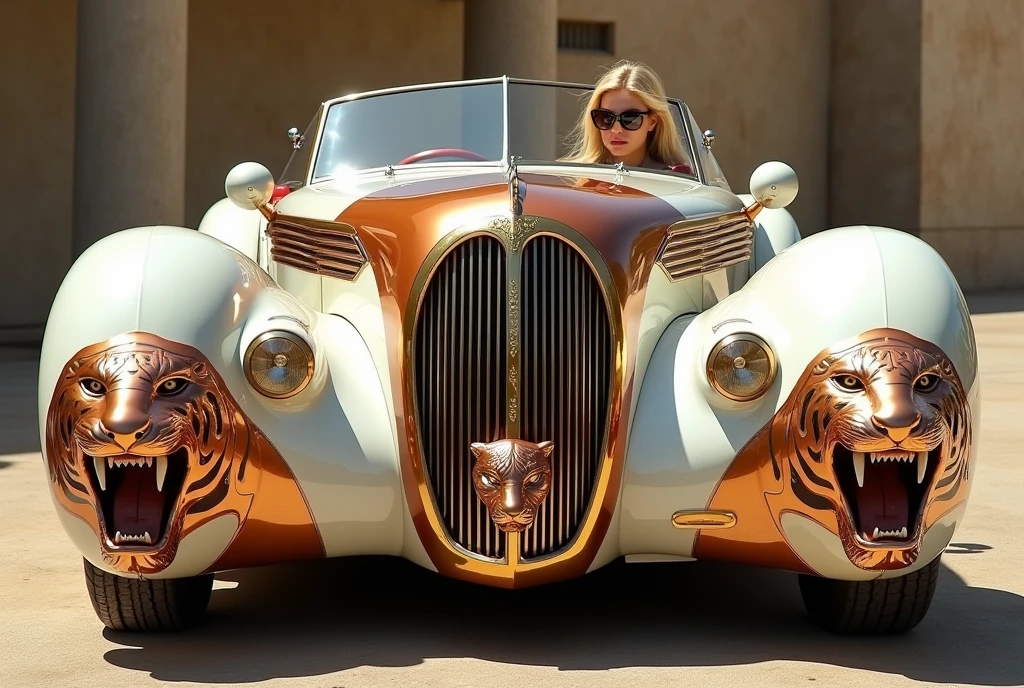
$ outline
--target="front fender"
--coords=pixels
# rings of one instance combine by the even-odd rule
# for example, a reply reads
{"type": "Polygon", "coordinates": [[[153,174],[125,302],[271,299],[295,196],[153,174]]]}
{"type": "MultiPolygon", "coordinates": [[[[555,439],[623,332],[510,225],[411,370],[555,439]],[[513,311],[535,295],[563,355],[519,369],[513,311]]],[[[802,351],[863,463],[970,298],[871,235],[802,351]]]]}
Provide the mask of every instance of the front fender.
{"type": "MultiPolygon", "coordinates": [[[[935,250],[912,235],[886,228],[863,226],[835,229],[803,239],[765,264],[743,288],[703,313],[678,320],[663,335],[647,369],[630,438],[620,515],[620,546],[623,553],[660,553],[737,561],[854,580],[905,573],[925,565],[941,553],[962,517],[971,486],[970,474],[977,455],[979,385],[976,346],[968,309],[952,273],[935,250]],[[800,403],[811,403],[806,391],[812,369],[832,352],[849,351],[870,340],[874,354],[898,357],[906,350],[936,350],[948,359],[963,390],[962,415],[970,427],[959,441],[965,454],[959,479],[943,474],[934,483],[964,479],[956,493],[930,503],[934,517],[923,533],[915,561],[868,571],[854,565],[835,531],[840,515],[805,509],[790,497],[789,479],[806,481],[809,472],[787,473],[787,448],[797,430],[787,424],[800,416],[800,403]],[[778,361],[775,380],[763,397],[748,403],[729,402],[710,386],[705,369],[711,351],[725,336],[745,332],[756,334],[770,345],[778,361]],[[737,521],[726,528],[673,527],[674,512],[728,511],[737,521]],[[911,343],[910,349],[899,349],[903,340],[911,343]]],[[[810,485],[824,495],[828,489],[810,485]]]]}
{"type": "MultiPolygon", "coordinates": [[[[401,550],[404,512],[395,439],[381,380],[360,334],[346,319],[314,312],[279,287],[251,260],[218,240],[192,230],[173,227],[146,227],[123,231],[98,241],[74,263],[57,295],[48,318],[40,359],[38,413],[55,506],[67,533],[88,561],[109,571],[155,578],[188,576],[220,568],[258,565],[292,559],[349,554],[398,554],[401,550]],[[74,428],[77,421],[57,399],[70,388],[85,357],[114,386],[126,373],[157,376],[181,358],[213,371],[201,378],[212,388],[207,413],[188,416],[202,426],[196,434],[207,438],[212,423],[236,434],[224,442],[220,473],[212,473],[215,461],[197,456],[185,477],[178,504],[186,519],[173,558],[119,552],[101,536],[95,506],[99,490],[61,428],[74,428]],[[251,388],[242,370],[247,345],[267,330],[286,330],[306,340],[314,353],[314,376],[308,387],[288,400],[272,400],[251,388]],[[206,490],[215,477],[226,485],[199,505],[185,506],[185,493],[206,490]],[[158,371],[146,369],[155,349],[170,351],[155,358],[173,361],[158,371]]],[[[68,398],[89,417],[106,401],[83,402],[72,394],[68,398]]]]}
{"type": "Polygon", "coordinates": [[[198,228],[199,233],[211,236],[233,248],[254,262],[261,263],[261,241],[266,220],[258,210],[240,208],[227,198],[222,198],[212,205],[204,215],[198,228]]]}

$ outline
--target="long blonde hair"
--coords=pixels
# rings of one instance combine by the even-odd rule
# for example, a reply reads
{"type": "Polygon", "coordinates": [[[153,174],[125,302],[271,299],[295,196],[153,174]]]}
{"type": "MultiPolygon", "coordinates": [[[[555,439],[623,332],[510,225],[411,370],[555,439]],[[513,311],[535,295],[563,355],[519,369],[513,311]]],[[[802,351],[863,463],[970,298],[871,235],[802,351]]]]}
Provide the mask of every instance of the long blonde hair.
{"type": "Polygon", "coordinates": [[[608,91],[626,89],[640,99],[651,112],[657,116],[657,126],[648,134],[647,153],[658,161],[668,166],[689,163],[689,157],[684,150],[678,128],[669,108],[663,83],[655,71],[645,64],[627,60],[622,60],[605,73],[597,82],[587,105],[583,110],[569,139],[570,151],[561,161],[583,163],[613,163],[613,158],[602,142],[599,131],[591,120],[590,111],[599,107],[603,95],[608,91]]]}

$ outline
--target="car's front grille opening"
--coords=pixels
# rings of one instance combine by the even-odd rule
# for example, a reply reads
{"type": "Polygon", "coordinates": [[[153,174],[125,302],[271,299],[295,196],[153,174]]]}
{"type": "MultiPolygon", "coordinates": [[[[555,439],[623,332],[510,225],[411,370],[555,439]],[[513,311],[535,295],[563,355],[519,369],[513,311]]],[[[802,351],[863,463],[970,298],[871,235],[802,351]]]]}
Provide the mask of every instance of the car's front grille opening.
{"type": "Polygon", "coordinates": [[[415,337],[415,376],[419,426],[425,470],[441,517],[451,537],[464,548],[484,557],[501,558],[505,556],[505,536],[491,521],[485,506],[478,498],[472,484],[473,456],[469,448],[472,442],[489,443],[505,437],[507,332],[506,321],[506,259],[503,246],[497,238],[478,236],[459,244],[437,267],[426,290],[418,313],[415,337]]]}

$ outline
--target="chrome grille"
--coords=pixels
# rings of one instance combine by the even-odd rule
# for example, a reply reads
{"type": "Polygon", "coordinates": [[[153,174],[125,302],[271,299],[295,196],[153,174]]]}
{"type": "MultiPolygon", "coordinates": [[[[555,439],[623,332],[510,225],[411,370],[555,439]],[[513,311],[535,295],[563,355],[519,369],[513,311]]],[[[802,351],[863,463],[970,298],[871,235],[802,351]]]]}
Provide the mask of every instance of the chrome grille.
{"type": "Polygon", "coordinates": [[[574,248],[557,238],[542,235],[527,242],[522,259],[522,334],[521,433],[524,440],[535,442],[553,440],[551,489],[532,527],[524,533],[520,547],[522,560],[533,559],[558,551],[571,542],[586,513],[597,476],[605,433],[612,369],[612,337],[601,288],[588,264],[574,248]]]}
{"type": "MultiPolygon", "coordinates": [[[[454,543],[475,554],[498,559],[505,557],[505,535],[492,524],[472,485],[472,442],[490,442],[507,437],[509,331],[506,318],[509,298],[507,256],[499,239],[480,235],[457,245],[438,265],[426,287],[417,315],[414,337],[415,390],[424,469],[440,517],[454,543]]],[[[520,353],[520,437],[530,442],[553,441],[551,489],[532,526],[520,536],[520,559],[530,561],[556,552],[571,543],[584,519],[595,486],[606,431],[613,360],[613,342],[603,292],[588,263],[572,246],[557,238],[539,235],[522,248],[519,301],[520,353]]]]}
{"type": "Polygon", "coordinates": [[[308,272],[352,281],[366,262],[365,253],[352,227],[344,224],[305,220],[301,223],[277,220],[268,225],[267,233],[271,241],[271,256],[276,262],[289,265],[308,272]]]}
{"type": "Polygon", "coordinates": [[[502,558],[505,554],[505,537],[489,519],[487,511],[473,489],[471,471],[474,461],[469,447],[472,442],[490,442],[505,437],[507,329],[506,324],[506,258],[502,244],[496,238],[480,236],[458,245],[438,266],[424,294],[417,318],[414,355],[418,418],[425,469],[440,517],[453,540],[465,549],[485,557],[502,558]]]}
{"type": "Polygon", "coordinates": [[[712,223],[697,221],[688,221],[670,228],[668,240],[658,260],[673,281],[709,272],[747,261],[751,254],[753,238],[753,224],[745,215],[741,214],[729,219],[712,223]]]}

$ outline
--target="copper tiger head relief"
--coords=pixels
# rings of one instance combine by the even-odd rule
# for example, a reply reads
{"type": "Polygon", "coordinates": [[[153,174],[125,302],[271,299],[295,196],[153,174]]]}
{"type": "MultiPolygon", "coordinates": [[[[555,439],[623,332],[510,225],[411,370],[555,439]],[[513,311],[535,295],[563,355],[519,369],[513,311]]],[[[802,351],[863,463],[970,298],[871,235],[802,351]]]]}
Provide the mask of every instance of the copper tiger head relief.
{"type": "Polygon", "coordinates": [[[849,561],[863,570],[900,569],[917,561],[923,534],[936,517],[961,501],[968,477],[971,421],[966,394],[950,360],[939,348],[901,332],[886,330],[871,333],[855,344],[821,354],[807,370],[767,429],[770,462],[763,464],[763,484],[769,485],[768,505],[777,526],[786,510],[808,515],[829,514],[831,518],[820,518],[839,537],[849,561]]]}
{"type": "Polygon", "coordinates": [[[94,528],[106,563],[124,573],[153,573],[168,567],[183,536],[219,515],[234,513],[242,522],[252,502],[252,486],[243,486],[248,468],[250,484],[255,480],[260,467],[246,464],[258,438],[208,361],[198,351],[148,335],[136,335],[86,348],[73,357],[56,386],[46,420],[47,463],[52,489],[62,506],[94,528]]]}

